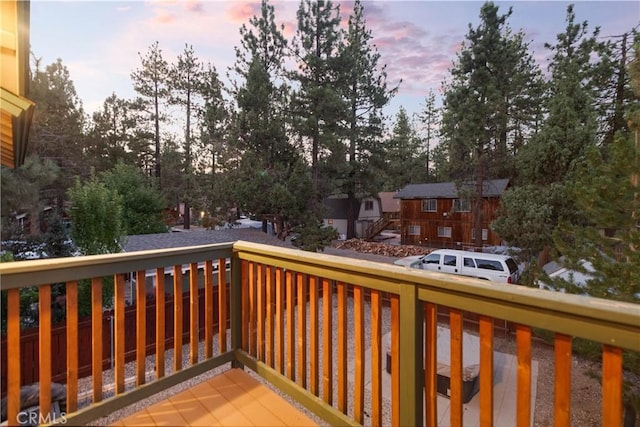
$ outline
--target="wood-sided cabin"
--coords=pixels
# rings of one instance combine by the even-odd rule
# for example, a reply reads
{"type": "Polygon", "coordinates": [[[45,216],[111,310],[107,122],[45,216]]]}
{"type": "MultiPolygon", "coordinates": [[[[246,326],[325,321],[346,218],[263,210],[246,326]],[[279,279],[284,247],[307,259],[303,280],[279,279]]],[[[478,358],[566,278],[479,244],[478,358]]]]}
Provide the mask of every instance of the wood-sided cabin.
{"type": "Polygon", "coordinates": [[[500,205],[501,197],[510,182],[506,179],[484,181],[483,194],[482,236],[476,240],[474,225],[475,183],[465,183],[459,192],[454,182],[422,184],[409,184],[393,197],[400,200],[400,212],[401,244],[408,244],[442,248],[456,248],[460,249],[474,247],[497,245],[501,244],[501,238],[490,229],[489,225],[496,217],[496,213],[500,205]]]}

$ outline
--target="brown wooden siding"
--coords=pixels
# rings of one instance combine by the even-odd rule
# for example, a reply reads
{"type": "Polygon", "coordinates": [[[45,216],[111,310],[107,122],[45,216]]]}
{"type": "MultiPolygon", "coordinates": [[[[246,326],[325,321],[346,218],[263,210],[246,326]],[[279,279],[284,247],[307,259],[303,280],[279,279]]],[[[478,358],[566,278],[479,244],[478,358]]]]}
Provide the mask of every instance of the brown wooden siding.
{"type": "MultiPolygon", "coordinates": [[[[473,218],[473,201],[469,212],[453,212],[454,199],[437,199],[437,212],[422,212],[422,199],[401,200],[401,243],[433,247],[466,249],[477,245],[476,240],[472,241],[473,218]],[[451,227],[451,237],[438,237],[438,227],[451,227]],[[420,235],[415,235],[410,234],[410,226],[420,226],[420,235]]],[[[501,243],[501,238],[490,229],[489,225],[496,217],[496,213],[500,203],[500,198],[485,198],[483,205],[483,219],[482,228],[488,230],[488,240],[476,239],[484,245],[497,245],[501,243]]]]}

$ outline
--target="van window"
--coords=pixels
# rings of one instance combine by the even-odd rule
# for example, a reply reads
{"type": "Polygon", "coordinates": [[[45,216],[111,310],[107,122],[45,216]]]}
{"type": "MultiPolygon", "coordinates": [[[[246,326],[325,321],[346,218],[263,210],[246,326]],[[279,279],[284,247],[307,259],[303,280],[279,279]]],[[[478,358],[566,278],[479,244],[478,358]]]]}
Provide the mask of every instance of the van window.
{"type": "Polygon", "coordinates": [[[456,259],[457,261],[457,257],[453,255],[444,255],[443,265],[450,266],[456,266],[457,264],[456,259]]]}
{"type": "Polygon", "coordinates": [[[507,258],[506,261],[507,267],[508,267],[511,274],[512,274],[517,271],[518,271],[518,267],[516,263],[512,258],[507,258]]]}
{"type": "Polygon", "coordinates": [[[466,267],[470,267],[475,268],[476,266],[474,260],[471,258],[464,257],[464,266],[466,267]]]}
{"type": "Polygon", "coordinates": [[[429,254],[423,259],[423,263],[428,264],[439,264],[440,260],[440,255],[438,254],[429,254]]]}
{"type": "Polygon", "coordinates": [[[500,261],[494,260],[489,260],[476,258],[477,267],[481,269],[484,269],[498,271],[504,271],[504,270],[500,261]]]}

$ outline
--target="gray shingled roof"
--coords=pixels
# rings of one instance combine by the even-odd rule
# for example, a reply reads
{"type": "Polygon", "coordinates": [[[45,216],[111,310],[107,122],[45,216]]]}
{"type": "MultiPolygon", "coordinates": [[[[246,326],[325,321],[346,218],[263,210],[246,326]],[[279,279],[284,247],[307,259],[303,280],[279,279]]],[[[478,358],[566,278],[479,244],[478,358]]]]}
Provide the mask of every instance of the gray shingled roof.
{"type": "MultiPolygon", "coordinates": [[[[393,198],[400,199],[414,199],[437,198],[458,198],[455,182],[445,182],[443,183],[415,184],[409,184],[397,193],[393,198]]],[[[500,197],[508,185],[509,179],[499,179],[497,180],[488,180],[483,183],[483,197],[500,197]]],[[[475,182],[468,182],[463,184],[463,188],[468,188],[472,192],[475,188],[475,182]]]]}

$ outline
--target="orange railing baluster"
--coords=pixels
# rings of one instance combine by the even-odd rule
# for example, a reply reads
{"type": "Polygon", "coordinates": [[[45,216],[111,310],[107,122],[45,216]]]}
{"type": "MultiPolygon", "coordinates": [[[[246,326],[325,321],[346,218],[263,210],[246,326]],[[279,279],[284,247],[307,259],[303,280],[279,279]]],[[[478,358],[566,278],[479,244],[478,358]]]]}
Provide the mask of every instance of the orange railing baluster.
{"type": "Polygon", "coordinates": [[[312,275],[309,279],[309,325],[310,335],[309,339],[310,367],[310,392],[317,397],[319,394],[319,349],[318,326],[318,278],[312,275]]]}
{"type": "Polygon", "coordinates": [[[226,259],[220,258],[218,264],[218,312],[219,334],[219,342],[220,352],[223,353],[227,351],[227,298],[226,265],[226,259]]]}
{"type": "Polygon", "coordinates": [[[274,307],[273,296],[273,283],[272,276],[273,270],[271,266],[266,266],[265,277],[266,312],[266,316],[265,335],[266,341],[265,345],[266,349],[266,362],[270,367],[274,367],[274,355],[273,350],[274,341],[273,318],[274,314],[273,311],[274,307]]]}
{"type": "Polygon", "coordinates": [[[602,426],[622,426],[622,349],[607,345],[603,345],[602,358],[602,426]]]}
{"type": "Polygon", "coordinates": [[[300,273],[296,273],[297,293],[297,331],[298,356],[297,365],[298,369],[297,378],[297,382],[301,387],[306,388],[307,382],[306,333],[307,329],[306,324],[306,276],[300,273]]]}
{"type": "Polygon", "coordinates": [[[21,406],[20,392],[21,384],[21,366],[20,309],[20,289],[9,289],[7,295],[7,345],[11,350],[12,357],[7,357],[7,419],[10,426],[18,423],[18,416],[21,406]]]}
{"type": "Polygon", "coordinates": [[[332,354],[333,344],[332,306],[332,281],[322,278],[323,300],[323,400],[331,405],[333,401],[333,358],[332,354]]]}
{"type": "Polygon", "coordinates": [[[424,349],[425,353],[424,360],[425,377],[424,381],[425,385],[425,423],[428,427],[437,425],[437,325],[437,305],[430,303],[424,303],[425,333],[424,341],[425,339],[424,349]]]}
{"type": "Polygon", "coordinates": [[[450,401],[450,421],[451,425],[462,426],[463,402],[463,381],[462,377],[463,361],[462,335],[463,333],[463,316],[461,311],[450,309],[450,388],[451,392],[450,401]]]}
{"type": "Polygon", "coordinates": [[[174,293],[174,347],[173,345],[174,353],[174,372],[179,372],[182,368],[183,319],[183,304],[182,265],[174,265],[173,269],[174,275],[173,287],[174,293]]]}
{"type": "MultiPolygon", "coordinates": [[[[213,355],[213,325],[214,321],[213,292],[213,263],[210,259],[205,261],[204,278],[205,314],[204,334],[205,358],[211,358],[213,355]]],[[[218,275],[223,274],[219,269],[218,275]]]]}
{"type": "Polygon", "coordinates": [[[255,272],[256,266],[254,262],[250,262],[248,272],[249,276],[248,286],[249,284],[249,325],[248,329],[249,341],[249,352],[253,357],[257,357],[256,332],[256,277],[255,272]]]}
{"type": "Polygon", "coordinates": [[[264,271],[264,265],[260,262],[257,266],[256,288],[257,294],[257,315],[256,319],[257,341],[257,359],[264,362],[265,360],[265,294],[264,271]]]}
{"type": "Polygon", "coordinates": [[[399,300],[398,295],[391,295],[390,299],[391,307],[391,407],[392,425],[396,426],[400,426],[400,384],[399,380],[400,372],[400,325],[399,300]]]}
{"type": "Polygon", "coordinates": [[[146,368],[145,364],[146,356],[146,271],[142,270],[136,272],[136,385],[139,386],[145,384],[145,378],[146,368]]]}
{"type": "Polygon", "coordinates": [[[165,268],[157,268],[156,271],[156,356],[155,354],[156,360],[155,367],[157,379],[164,377],[165,373],[165,290],[165,268]]]}
{"type": "Polygon", "coordinates": [[[520,427],[529,426],[531,415],[531,328],[528,326],[517,324],[516,329],[517,357],[518,366],[517,371],[517,425],[520,427]]]}
{"type": "Polygon", "coordinates": [[[40,414],[45,415],[49,414],[51,410],[51,381],[52,371],[51,362],[52,364],[51,353],[51,287],[48,283],[47,285],[41,285],[38,290],[39,298],[38,304],[39,318],[39,410],[40,414]]]}
{"type": "Polygon", "coordinates": [[[275,280],[276,292],[276,320],[275,318],[276,326],[276,343],[277,351],[276,349],[277,361],[277,369],[280,374],[284,374],[285,358],[285,348],[284,325],[284,291],[283,270],[280,268],[276,268],[275,274],[276,274],[275,280]]]}
{"type": "Polygon", "coordinates": [[[116,274],[114,278],[114,305],[115,325],[114,329],[115,333],[114,338],[115,368],[115,389],[116,394],[120,394],[124,392],[125,374],[125,308],[124,291],[125,279],[123,274],[116,274]]]}
{"type": "Polygon", "coordinates": [[[285,273],[286,293],[286,324],[287,346],[287,377],[291,380],[295,380],[295,338],[294,331],[295,333],[294,320],[294,301],[295,299],[292,272],[288,269],[285,273]]]}
{"type": "Polygon", "coordinates": [[[78,393],[78,355],[79,351],[78,334],[78,285],[77,281],[71,281],[66,284],[66,326],[67,328],[66,335],[67,367],[66,378],[67,398],[66,407],[66,411],[70,413],[77,411],[78,393]]]}
{"type": "Polygon", "coordinates": [[[480,370],[479,374],[480,402],[480,426],[492,426],[493,424],[493,327],[493,318],[486,316],[480,316],[479,321],[480,347],[480,370]]]}
{"type": "Polygon", "coordinates": [[[92,390],[93,402],[96,403],[102,401],[102,363],[103,359],[102,332],[102,321],[103,317],[102,298],[102,278],[92,278],[91,292],[92,304],[92,390]]]}
{"type": "Polygon", "coordinates": [[[365,350],[364,329],[364,294],[361,286],[353,286],[354,321],[355,361],[354,410],[354,420],[362,425],[364,422],[364,370],[365,362],[364,354],[365,350]]]}
{"type": "Polygon", "coordinates": [[[337,286],[338,308],[337,306],[338,316],[338,322],[337,329],[338,337],[337,348],[338,370],[337,374],[338,378],[337,404],[338,408],[341,412],[346,413],[347,409],[347,398],[348,394],[347,389],[347,338],[348,334],[347,329],[347,284],[338,281],[337,286]]]}
{"type": "Polygon", "coordinates": [[[381,350],[382,332],[382,307],[380,297],[380,292],[372,289],[371,294],[371,387],[371,423],[373,427],[382,425],[382,361],[383,355],[381,350]]]}
{"type": "Polygon", "coordinates": [[[190,316],[190,363],[193,367],[198,361],[199,355],[199,304],[198,281],[198,263],[190,263],[189,286],[190,316]]]}
{"type": "Polygon", "coordinates": [[[562,334],[556,334],[554,341],[554,426],[570,426],[571,382],[572,350],[572,337],[562,334]]]}
{"type": "Polygon", "coordinates": [[[241,337],[242,341],[242,348],[249,353],[249,330],[248,326],[250,305],[249,300],[249,270],[250,270],[248,261],[243,260],[241,263],[241,293],[242,317],[241,321],[242,325],[241,337]]]}

